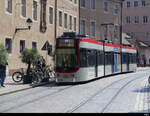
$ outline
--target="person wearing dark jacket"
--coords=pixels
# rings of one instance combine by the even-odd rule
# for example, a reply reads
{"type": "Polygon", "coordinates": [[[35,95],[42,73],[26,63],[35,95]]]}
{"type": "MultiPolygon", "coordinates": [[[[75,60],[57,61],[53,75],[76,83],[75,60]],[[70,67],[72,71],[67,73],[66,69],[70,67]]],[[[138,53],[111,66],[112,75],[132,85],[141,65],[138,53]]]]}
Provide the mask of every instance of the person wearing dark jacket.
{"type": "Polygon", "coordinates": [[[0,84],[2,87],[6,87],[4,85],[4,82],[6,78],[6,65],[0,65],[0,84]]]}

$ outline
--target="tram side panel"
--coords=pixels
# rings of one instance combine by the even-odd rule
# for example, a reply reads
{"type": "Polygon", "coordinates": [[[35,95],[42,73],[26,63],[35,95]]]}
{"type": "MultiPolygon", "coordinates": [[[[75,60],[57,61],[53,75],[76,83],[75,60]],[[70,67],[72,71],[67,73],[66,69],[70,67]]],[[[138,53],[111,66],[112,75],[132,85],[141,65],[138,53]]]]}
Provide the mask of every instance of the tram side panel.
{"type": "Polygon", "coordinates": [[[112,63],[113,59],[112,52],[105,52],[105,77],[107,75],[111,75],[113,71],[113,61],[112,63]]]}
{"type": "Polygon", "coordinates": [[[129,70],[129,63],[128,54],[125,52],[123,52],[122,55],[122,72],[128,72],[129,70]]]}
{"type": "Polygon", "coordinates": [[[136,49],[134,49],[130,47],[128,48],[122,48],[122,72],[127,72],[136,71],[137,66],[136,61],[136,49]]]}
{"type": "Polygon", "coordinates": [[[104,76],[104,67],[103,62],[104,58],[103,47],[102,45],[94,44],[95,43],[90,43],[82,41],[80,43],[80,68],[77,74],[77,78],[78,76],[77,81],[77,82],[84,81],[92,80],[93,79],[104,76]]]}
{"type": "Polygon", "coordinates": [[[105,76],[113,74],[120,73],[121,71],[121,63],[120,56],[121,58],[120,53],[120,46],[109,44],[105,44],[104,48],[105,54],[105,65],[104,63],[105,67],[105,76]]]}
{"type": "Polygon", "coordinates": [[[114,54],[113,52],[114,57],[113,61],[114,63],[113,62],[114,68],[113,69],[113,73],[121,73],[121,57],[120,50],[120,46],[118,47],[114,47],[114,54]]]}
{"type": "Polygon", "coordinates": [[[98,73],[97,76],[98,77],[103,77],[104,75],[104,51],[100,50],[96,51],[98,52],[97,55],[98,59],[97,57],[97,61],[98,67],[97,68],[98,72],[96,73],[98,73]]]}
{"type": "Polygon", "coordinates": [[[129,65],[129,71],[136,71],[137,66],[136,59],[136,53],[137,52],[133,51],[132,52],[129,57],[130,57],[129,60],[130,58],[129,65]]]}
{"type": "Polygon", "coordinates": [[[104,63],[105,67],[105,77],[107,75],[111,75],[113,71],[113,56],[112,51],[113,53],[113,47],[107,46],[106,47],[106,43],[104,46],[105,58],[105,65],[104,63]]]}

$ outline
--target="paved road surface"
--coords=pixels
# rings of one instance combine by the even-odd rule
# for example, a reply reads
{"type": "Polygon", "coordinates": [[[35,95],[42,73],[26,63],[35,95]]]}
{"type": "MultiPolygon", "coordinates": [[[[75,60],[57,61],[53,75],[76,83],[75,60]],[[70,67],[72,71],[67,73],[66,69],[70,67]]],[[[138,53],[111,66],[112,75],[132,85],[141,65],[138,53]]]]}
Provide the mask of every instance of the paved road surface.
{"type": "Polygon", "coordinates": [[[131,73],[113,76],[111,77],[105,78],[85,84],[79,85],[75,85],[59,86],[55,85],[55,83],[23,91],[0,97],[0,112],[19,113],[33,113],[31,112],[38,113],[134,113],[138,112],[142,113],[146,113],[150,112],[150,88],[147,82],[148,77],[150,74],[150,68],[143,69],[141,68],[135,73],[131,73]]]}

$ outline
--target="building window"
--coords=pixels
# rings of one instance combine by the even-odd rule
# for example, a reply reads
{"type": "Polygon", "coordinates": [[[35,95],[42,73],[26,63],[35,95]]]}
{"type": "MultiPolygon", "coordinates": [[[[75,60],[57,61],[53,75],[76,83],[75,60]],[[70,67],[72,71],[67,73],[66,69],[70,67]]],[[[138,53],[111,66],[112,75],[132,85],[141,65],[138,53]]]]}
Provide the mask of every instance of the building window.
{"type": "MultiPolygon", "coordinates": [[[[47,17],[47,9],[46,11],[47,7],[47,0],[40,0],[40,8],[41,6],[40,11],[40,32],[45,33],[47,29],[47,21],[46,23],[47,19],[46,21],[47,17]]],[[[48,12],[48,14],[49,14],[49,13],[48,12]]]]}
{"type": "Polygon", "coordinates": [[[139,16],[135,16],[135,24],[138,24],[139,22],[139,16]]]}
{"type": "Polygon", "coordinates": [[[5,47],[8,53],[11,53],[12,51],[12,40],[8,38],[6,38],[5,43],[5,47]]]}
{"type": "Polygon", "coordinates": [[[32,42],[32,49],[37,49],[37,43],[36,42],[32,42]]]}
{"type": "Polygon", "coordinates": [[[53,8],[51,7],[49,7],[49,23],[52,24],[53,24],[53,8]]]}
{"type": "Polygon", "coordinates": [[[118,39],[119,31],[119,26],[115,25],[114,28],[114,38],[117,39],[118,39]]]}
{"type": "Polygon", "coordinates": [[[72,16],[69,16],[69,20],[70,24],[69,25],[69,29],[72,30],[72,16]]]}
{"type": "Polygon", "coordinates": [[[62,26],[62,13],[63,12],[59,11],[59,26],[63,27],[62,26]]]}
{"type": "Polygon", "coordinates": [[[95,37],[96,30],[96,26],[95,22],[91,22],[90,30],[92,38],[93,37],[95,37]]]}
{"type": "Polygon", "coordinates": [[[81,20],[81,27],[80,25],[81,30],[81,34],[85,35],[86,31],[86,25],[85,20],[81,20]]]}
{"type": "Polygon", "coordinates": [[[116,3],[114,3],[114,13],[115,15],[119,14],[119,5],[116,3]]]}
{"type": "Polygon", "coordinates": [[[85,0],[80,0],[81,4],[80,2],[82,8],[83,6],[85,9],[85,0]]]}
{"type": "Polygon", "coordinates": [[[103,4],[103,8],[105,12],[108,12],[108,2],[105,1],[103,4]]]}
{"type": "Polygon", "coordinates": [[[131,22],[131,17],[130,16],[126,16],[126,24],[130,24],[131,22]]]}
{"type": "Polygon", "coordinates": [[[134,7],[138,7],[138,1],[134,1],[134,7]]]}
{"type": "Polygon", "coordinates": [[[22,52],[25,48],[25,40],[20,40],[20,52],[22,52]]]}
{"type": "Polygon", "coordinates": [[[76,31],[77,20],[74,16],[74,31],[76,31]]]}
{"type": "Polygon", "coordinates": [[[145,7],[146,5],[146,1],[144,0],[140,1],[142,2],[142,7],[145,7]]]}
{"type": "Polygon", "coordinates": [[[5,6],[6,10],[8,13],[12,13],[12,0],[6,0],[5,2],[5,6]]]}
{"type": "Polygon", "coordinates": [[[26,0],[21,0],[21,16],[26,17],[26,0]]]}
{"type": "Polygon", "coordinates": [[[107,40],[108,39],[107,35],[108,37],[108,25],[104,25],[103,28],[103,40],[107,40]]]}
{"type": "Polygon", "coordinates": [[[77,0],[74,0],[74,3],[77,4],[77,0]]]}
{"type": "Polygon", "coordinates": [[[143,16],[143,24],[149,23],[148,22],[148,16],[143,16]]]}
{"type": "Polygon", "coordinates": [[[91,0],[91,9],[95,10],[96,8],[96,0],[91,0]]]}
{"type": "Polygon", "coordinates": [[[65,12],[64,17],[64,27],[67,28],[68,26],[68,19],[67,21],[68,16],[65,12]]]}
{"type": "Polygon", "coordinates": [[[131,5],[130,1],[125,2],[127,3],[127,8],[131,7],[131,5]]]}
{"type": "Polygon", "coordinates": [[[33,18],[36,22],[37,20],[37,1],[33,1],[33,18]]]}

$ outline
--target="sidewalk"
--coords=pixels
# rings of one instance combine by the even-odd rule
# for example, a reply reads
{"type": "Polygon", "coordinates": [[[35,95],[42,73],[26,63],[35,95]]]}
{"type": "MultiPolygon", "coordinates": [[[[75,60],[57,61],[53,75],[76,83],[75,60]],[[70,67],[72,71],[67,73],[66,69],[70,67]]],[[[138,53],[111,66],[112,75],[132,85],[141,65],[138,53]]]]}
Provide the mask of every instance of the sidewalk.
{"type": "Polygon", "coordinates": [[[31,84],[23,84],[23,82],[19,83],[15,83],[12,79],[12,77],[7,77],[5,81],[5,85],[4,83],[5,87],[0,87],[0,96],[1,96],[13,93],[25,90],[30,89],[35,87],[44,85],[50,83],[55,81],[53,80],[52,80],[49,82],[45,82],[38,84],[33,84],[35,85],[31,84]]]}

